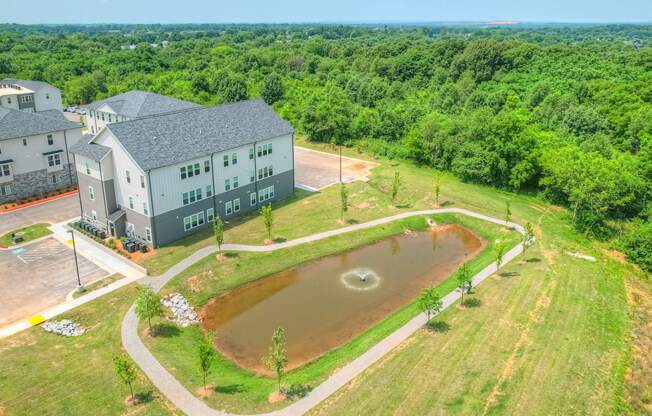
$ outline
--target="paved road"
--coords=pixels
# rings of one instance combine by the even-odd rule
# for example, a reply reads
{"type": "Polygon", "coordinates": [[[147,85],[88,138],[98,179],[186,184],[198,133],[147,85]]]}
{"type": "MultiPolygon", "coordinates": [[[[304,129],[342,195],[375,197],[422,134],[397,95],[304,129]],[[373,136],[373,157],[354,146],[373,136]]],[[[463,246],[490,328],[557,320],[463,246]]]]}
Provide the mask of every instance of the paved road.
{"type": "MultiPolygon", "coordinates": [[[[319,190],[339,182],[339,159],[338,155],[317,151],[294,146],[295,168],[295,182],[313,189],[319,190]]],[[[342,157],[342,180],[347,183],[367,177],[371,169],[379,164],[375,163],[346,157],[342,157]]]]}
{"type": "MultiPolygon", "coordinates": [[[[230,413],[210,408],[204,402],[193,395],[160,364],[143,343],[138,334],[138,319],[132,306],[127,313],[122,324],[122,344],[126,351],[167,399],[189,416],[233,416],[230,413]]],[[[366,352],[331,376],[307,395],[283,409],[265,414],[267,416],[279,416],[302,415],[344,386],[409,337],[426,323],[426,314],[420,314],[394,332],[366,352]]],[[[295,246],[333,236],[372,227],[408,217],[441,213],[455,213],[469,216],[505,226],[504,221],[460,208],[444,208],[429,210],[408,212],[367,222],[320,233],[281,243],[264,246],[252,246],[229,244],[224,244],[221,249],[231,251],[235,250],[259,252],[272,251],[295,246]]],[[[142,279],[141,283],[150,285],[158,291],[176,275],[201,259],[217,250],[217,246],[210,246],[199,250],[170,269],[160,277],[142,279]]],[[[473,285],[476,286],[497,271],[496,263],[492,263],[473,277],[473,285]]],[[[523,252],[523,244],[519,244],[505,254],[502,265],[506,264],[523,252]]],[[[444,309],[453,304],[460,296],[460,292],[454,291],[443,298],[444,309]]],[[[524,230],[519,224],[507,223],[511,227],[523,235],[524,230]]]]}
{"type": "Polygon", "coordinates": [[[47,223],[54,224],[75,217],[80,216],[79,202],[78,195],[76,194],[42,204],[3,214],[0,214],[0,235],[4,234],[9,231],[37,223],[47,223]]]}
{"type": "MultiPolygon", "coordinates": [[[[2,298],[0,305],[0,327],[25,318],[64,301],[68,293],[76,287],[77,281],[74,259],[72,250],[55,239],[50,237],[27,245],[18,250],[0,251],[0,291],[2,298]]],[[[83,283],[87,283],[106,275],[107,272],[81,256],[78,257],[80,276],[83,283]]]]}

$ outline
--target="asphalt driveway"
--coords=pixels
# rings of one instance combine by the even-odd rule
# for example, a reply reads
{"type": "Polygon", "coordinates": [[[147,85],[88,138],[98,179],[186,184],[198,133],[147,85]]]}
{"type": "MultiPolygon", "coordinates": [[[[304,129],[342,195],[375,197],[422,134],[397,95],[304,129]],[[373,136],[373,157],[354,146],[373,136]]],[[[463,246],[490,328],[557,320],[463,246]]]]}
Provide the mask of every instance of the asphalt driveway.
{"type": "Polygon", "coordinates": [[[37,223],[56,223],[76,217],[80,215],[79,202],[79,198],[77,194],[69,196],[41,204],[18,210],[0,214],[0,236],[9,231],[37,223]]]}
{"type": "MultiPolygon", "coordinates": [[[[0,291],[2,298],[0,305],[0,328],[65,301],[67,294],[77,286],[77,280],[74,259],[72,249],[52,238],[47,238],[15,250],[0,251],[0,291]]],[[[108,274],[107,272],[81,256],[78,256],[80,276],[83,283],[88,283],[108,274]]]]}
{"type": "MultiPolygon", "coordinates": [[[[294,147],[295,167],[295,183],[314,190],[319,190],[334,184],[339,183],[339,156],[332,154],[316,151],[300,147],[294,147]]],[[[348,183],[357,180],[363,180],[369,175],[371,170],[378,165],[375,163],[346,157],[342,157],[342,178],[343,182],[348,183]]]]}

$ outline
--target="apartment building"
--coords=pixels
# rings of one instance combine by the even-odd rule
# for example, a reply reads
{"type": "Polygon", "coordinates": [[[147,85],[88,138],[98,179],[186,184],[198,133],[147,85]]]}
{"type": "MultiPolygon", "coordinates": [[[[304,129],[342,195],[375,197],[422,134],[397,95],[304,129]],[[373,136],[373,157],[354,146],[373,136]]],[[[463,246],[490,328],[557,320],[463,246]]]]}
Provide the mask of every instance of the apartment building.
{"type": "Polygon", "coordinates": [[[91,134],[96,134],[100,132],[104,126],[111,123],[131,120],[174,111],[200,107],[198,104],[144,91],[133,90],[106,99],[94,102],[86,106],[85,124],[88,128],[91,134]]]}
{"type": "Polygon", "coordinates": [[[198,107],[108,124],[94,137],[72,148],[79,182],[82,217],[116,238],[125,235],[141,239],[157,247],[211,225],[217,215],[226,221],[257,208],[261,205],[294,194],[293,128],[260,99],[210,107],[198,107]]]}
{"type": "Polygon", "coordinates": [[[46,192],[70,186],[76,182],[75,171],[69,149],[79,141],[82,135],[80,125],[68,121],[60,110],[52,110],[36,112],[30,112],[0,107],[0,204],[35,195],[40,196],[46,192]]]}
{"type": "Polygon", "coordinates": [[[0,79],[0,107],[28,112],[37,112],[53,110],[62,111],[62,103],[60,90],[49,84],[41,81],[23,80],[11,78],[0,79]]]}

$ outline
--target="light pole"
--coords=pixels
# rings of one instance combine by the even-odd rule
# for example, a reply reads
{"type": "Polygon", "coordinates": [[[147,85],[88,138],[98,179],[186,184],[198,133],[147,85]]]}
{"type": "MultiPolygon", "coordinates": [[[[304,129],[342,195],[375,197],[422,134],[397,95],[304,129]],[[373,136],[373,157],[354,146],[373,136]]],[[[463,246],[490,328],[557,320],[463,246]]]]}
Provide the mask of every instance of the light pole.
{"type": "Polygon", "coordinates": [[[342,147],[340,143],[339,148],[339,178],[341,184],[342,182],[342,147]]]}
{"type": "Polygon", "coordinates": [[[85,289],[81,282],[80,277],[78,263],[76,252],[76,247],[75,242],[74,233],[72,229],[69,229],[68,232],[70,233],[72,241],[73,248],[74,258],[76,269],[78,283],[76,289],[78,293],[84,292],[86,290],[85,289]]]}

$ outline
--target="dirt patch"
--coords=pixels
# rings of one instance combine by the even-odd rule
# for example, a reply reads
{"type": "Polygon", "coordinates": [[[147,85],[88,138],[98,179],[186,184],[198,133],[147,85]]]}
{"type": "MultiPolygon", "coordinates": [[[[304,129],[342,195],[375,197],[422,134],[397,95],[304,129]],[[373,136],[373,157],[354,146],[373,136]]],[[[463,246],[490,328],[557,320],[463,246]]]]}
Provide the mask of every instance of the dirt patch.
{"type": "Polygon", "coordinates": [[[285,394],[279,391],[276,391],[269,394],[268,398],[268,402],[271,403],[275,403],[283,401],[286,397],[285,394]]]}
{"type": "Polygon", "coordinates": [[[128,396],[123,402],[126,406],[130,407],[139,404],[138,398],[134,396],[128,396]]]}
{"type": "Polygon", "coordinates": [[[210,397],[214,393],[214,389],[210,386],[203,387],[203,386],[196,390],[196,396],[202,399],[204,399],[210,397]]]}
{"type": "Polygon", "coordinates": [[[364,202],[357,205],[356,208],[361,209],[365,209],[369,208],[370,204],[368,202],[364,202]]]}
{"type": "Polygon", "coordinates": [[[215,256],[216,261],[221,262],[226,260],[227,258],[227,256],[222,252],[221,252],[216,255],[215,256]]]}
{"type": "Polygon", "coordinates": [[[631,276],[625,279],[628,303],[630,308],[632,351],[631,364],[626,373],[626,385],[625,400],[634,409],[634,413],[652,415],[652,386],[650,382],[652,378],[652,285],[648,282],[643,282],[638,278],[631,276]]]}
{"type": "Polygon", "coordinates": [[[270,245],[274,243],[274,241],[270,239],[265,239],[264,242],[265,245],[270,245]]]}
{"type": "Polygon", "coordinates": [[[602,253],[606,255],[608,257],[622,264],[628,264],[625,254],[616,250],[612,250],[602,249],[602,253]]]}

